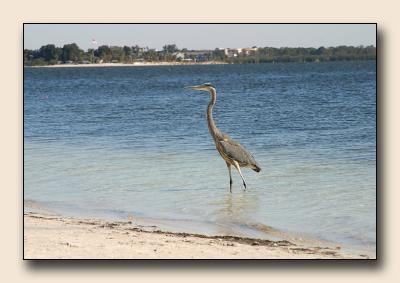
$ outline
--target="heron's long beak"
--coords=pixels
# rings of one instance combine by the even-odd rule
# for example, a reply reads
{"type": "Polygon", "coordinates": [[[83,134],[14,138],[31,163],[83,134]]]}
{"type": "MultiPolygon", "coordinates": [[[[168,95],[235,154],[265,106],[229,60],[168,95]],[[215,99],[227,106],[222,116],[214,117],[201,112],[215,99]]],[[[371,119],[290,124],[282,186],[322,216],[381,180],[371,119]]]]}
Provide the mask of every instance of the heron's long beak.
{"type": "Polygon", "coordinates": [[[202,90],[201,86],[202,87],[201,85],[196,85],[198,86],[190,86],[184,87],[187,89],[198,90],[202,90]]]}

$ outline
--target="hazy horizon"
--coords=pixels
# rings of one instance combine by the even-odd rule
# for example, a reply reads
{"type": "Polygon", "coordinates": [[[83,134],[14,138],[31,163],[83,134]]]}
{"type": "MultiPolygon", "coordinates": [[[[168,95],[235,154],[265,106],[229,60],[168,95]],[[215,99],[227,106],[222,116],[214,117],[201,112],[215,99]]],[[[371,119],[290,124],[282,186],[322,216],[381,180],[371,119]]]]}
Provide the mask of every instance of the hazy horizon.
{"type": "Polygon", "coordinates": [[[95,48],[101,45],[118,46],[130,46],[137,45],[161,50],[165,44],[176,44],[179,49],[185,48],[194,50],[205,49],[226,48],[263,47],[323,47],[372,45],[376,47],[376,24],[24,24],[24,49],[39,49],[42,45],[52,44],[61,48],[64,44],[75,43],[82,49],[95,48]],[[92,43],[93,38],[98,44],[92,43]]]}

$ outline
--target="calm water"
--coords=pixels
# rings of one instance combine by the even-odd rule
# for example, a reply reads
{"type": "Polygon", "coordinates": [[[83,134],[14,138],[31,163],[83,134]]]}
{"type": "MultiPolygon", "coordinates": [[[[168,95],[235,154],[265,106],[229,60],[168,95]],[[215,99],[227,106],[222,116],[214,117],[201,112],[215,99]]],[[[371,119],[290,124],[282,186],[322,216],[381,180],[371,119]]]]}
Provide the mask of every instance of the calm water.
{"type": "Polygon", "coordinates": [[[376,84],[375,61],[308,64],[300,63],[248,65],[181,66],[84,68],[25,68],[24,73],[24,163],[25,199],[39,202],[60,210],[95,216],[125,218],[129,215],[171,221],[184,230],[194,230],[209,233],[242,233],[257,237],[257,231],[248,228],[255,224],[264,224],[288,233],[301,233],[317,238],[374,250],[375,246],[376,196],[376,84]],[[204,92],[186,91],[184,86],[210,82],[217,86],[218,97],[213,114],[218,127],[242,143],[253,153],[263,169],[259,174],[247,169],[243,170],[249,188],[244,193],[238,173],[233,171],[234,184],[233,193],[229,194],[229,178],[225,163],[219,156],[209,135],[205,115],[209,95],[204,92]]]}

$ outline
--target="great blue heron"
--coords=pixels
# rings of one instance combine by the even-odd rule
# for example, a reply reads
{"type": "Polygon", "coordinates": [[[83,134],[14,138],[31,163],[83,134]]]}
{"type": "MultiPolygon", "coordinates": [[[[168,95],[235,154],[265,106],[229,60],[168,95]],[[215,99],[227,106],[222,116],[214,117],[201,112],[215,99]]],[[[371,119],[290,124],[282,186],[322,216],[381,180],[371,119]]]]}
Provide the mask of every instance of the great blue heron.
{"type": "Polygon", "coordinates": [[[245,147],[239,143],[235,141],[226,134],[222,132],[217,128],[213,119],[212,112],[214,104],[215,105],[217,96],[216,89],[212,84],[206,83],[205,84],[194,86],[188,87],[194,90],[204,91],[208,91],[211,95],[211,99],[208,105],[207,110],[207,114],[208,128],[210,133],[214,140],[217,149],[221,156],[225,161],[228,168],[230,181],[230,190],[232,193],[232,183],[231,166],[235,167],[239,173],[243,182],[244,187],[246,190],[246,182],[241,172],[240,167],[247,167],[252,169],[257,172],[260,172],[261,168],[249,151],[245,149],[245,147]]]}

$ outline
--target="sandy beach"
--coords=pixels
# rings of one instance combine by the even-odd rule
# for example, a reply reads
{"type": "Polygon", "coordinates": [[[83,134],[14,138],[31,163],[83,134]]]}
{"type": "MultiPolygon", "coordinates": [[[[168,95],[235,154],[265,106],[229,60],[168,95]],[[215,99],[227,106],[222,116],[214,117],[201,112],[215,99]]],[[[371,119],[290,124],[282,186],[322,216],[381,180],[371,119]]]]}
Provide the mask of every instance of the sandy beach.
{"type": "Polygon", "coordinates": [[[283,240],[279,241],[273,241],[227,236],[208,236],[196,234],[164,232],[154,228],[144,228],[133,225],[131,221],[108,221],[97,219],[74,218],[41,213],[27,212],[24,216],[24,259],[31,259],[331,259],[354,258],[368,258],[362,255],[357,256],[343,253],[338,249],[317,246],[307,247],[283,240]]]}
{"type": "Polygon", "coordinates": [[[78,64],[59,64],[55,65],[33,66],[26,66],[24,67],[40,68],[44,68],[42,67],[48,68],[81,67],[120,67],[143,66],[174,66],[197,65],[220,65],[229,64],[229,63],[217,61],[208,61],[206,62],[145,62],[123,63],[100,63],[78,64]]]}

